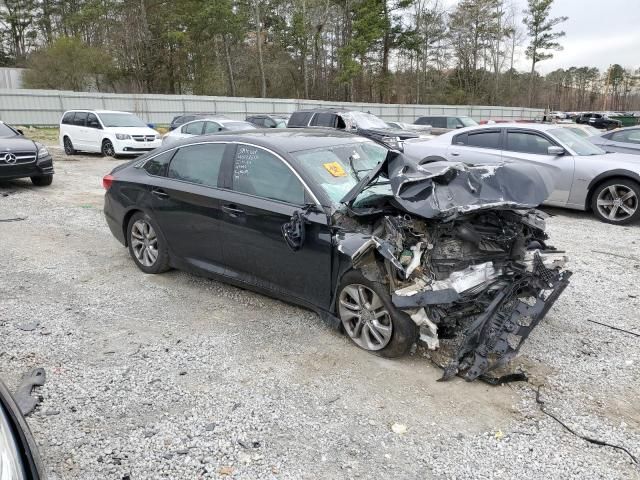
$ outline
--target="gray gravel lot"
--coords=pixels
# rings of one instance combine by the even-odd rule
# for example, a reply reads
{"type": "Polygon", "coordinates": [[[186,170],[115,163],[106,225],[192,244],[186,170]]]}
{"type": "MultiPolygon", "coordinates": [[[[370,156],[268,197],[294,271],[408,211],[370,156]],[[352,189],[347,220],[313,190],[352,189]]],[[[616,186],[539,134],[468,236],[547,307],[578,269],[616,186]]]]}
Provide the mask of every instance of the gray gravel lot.
{"type": "Polygon", "coordinates": [[[28,180],[0,184],[0,218],[27,216],[25,221],[0,223],[0,376],[14,389],[22,374],[39,365],[47,369],[47,383],[38,392],[43,401],[28,419],[51,479],[344,478],[446,478],[593,479],[640,478],[640,469],[622,451],[586,443],[540,412],[535,400],[535,387],[541,385],[546,408],[579,433],[624,446],[640,458],[640,338],[587,322],[595,320],[640,333],[640,226],[620,227],[601,224],[585,213],[548,209],[551,243],[568,251],[574,276],[568,289],[523,348],[519,362],[528,369],[532,383],[497,387],[461,381],[436,382],[442,372],[428,361],[423,349],[401,360],[385,360],[361,351],[310,312],[257,294],[176,271],[151,277],[137,270],[124,248],[111,235],[103,219],[101,177],[120,162],[95,156],[65,157],[56,149],[57,171],[52,187],[35,189],[28,180]],[[27,321],[39,321],[37,329],[25,332],[17,327],[27,321]],[[407,426],[406,434],[392,432],[394,422],[407,426]]]}

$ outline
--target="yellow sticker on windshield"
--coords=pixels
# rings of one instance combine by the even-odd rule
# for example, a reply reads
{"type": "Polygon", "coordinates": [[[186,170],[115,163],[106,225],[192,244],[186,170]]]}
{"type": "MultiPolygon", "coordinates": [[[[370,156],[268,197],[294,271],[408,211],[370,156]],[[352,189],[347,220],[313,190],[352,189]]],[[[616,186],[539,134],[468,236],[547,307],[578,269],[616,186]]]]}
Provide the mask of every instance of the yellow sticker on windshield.
{"type": "Polygon", "coordinates": [[[338,162],[332,162],[330,163],[324,163],[323,165],[326,170],[333,176],[336,177],[342,177],[347,175],[346,171],[343,168],[338,162]]]}

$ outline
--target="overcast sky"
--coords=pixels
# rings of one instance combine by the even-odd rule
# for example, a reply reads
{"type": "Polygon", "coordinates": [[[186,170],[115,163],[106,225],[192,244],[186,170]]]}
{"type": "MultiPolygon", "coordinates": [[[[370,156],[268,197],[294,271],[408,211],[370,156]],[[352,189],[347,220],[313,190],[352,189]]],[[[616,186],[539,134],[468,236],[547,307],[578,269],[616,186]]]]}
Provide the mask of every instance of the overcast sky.
{"type": "MultiPolygon", "coordinates": [[[[566,36],[559,40],[565,50],[553,52],[554,58],[541,62],[536,69],[540,72],[546,73],[559,68],[567,68],[573,66],[594,66],[603,70],[613,63],[617,63],[625,67],[640,68],[640,0],[555,0],[552,9],[552,17],[567,16],[568,20],[562,24],[558,28],[566,32],[566,36]]],[[[521,70],[529,70],[530,64],[523,52],[517,66],[521,70]]],[[[511,0],[517,5],[516,9],[519,13],[526,8],[527,0],[511,0]]],[[[458,0],[443,0],[449,12],[457,4],[458,0]]]]}

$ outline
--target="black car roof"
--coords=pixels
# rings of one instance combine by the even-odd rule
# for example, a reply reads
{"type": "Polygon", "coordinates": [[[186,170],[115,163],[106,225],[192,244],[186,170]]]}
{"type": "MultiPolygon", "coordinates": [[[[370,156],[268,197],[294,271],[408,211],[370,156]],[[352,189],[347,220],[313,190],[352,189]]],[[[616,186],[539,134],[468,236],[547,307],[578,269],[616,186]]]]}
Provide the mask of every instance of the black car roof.
{"type": "Polygon", "coordinates": [[[215,134],[193,137],[182,141],[178,144],[172,143],[171,147],[206,141],[220,141],[241,142],[250,140],[253,144],[289,153],[304,150],[334,146],[344,144],[367,142],[372,142],[364,137],[334,129],[316,128],[286,128],[282,129],[248,130],[230,134],[215,134]]]}

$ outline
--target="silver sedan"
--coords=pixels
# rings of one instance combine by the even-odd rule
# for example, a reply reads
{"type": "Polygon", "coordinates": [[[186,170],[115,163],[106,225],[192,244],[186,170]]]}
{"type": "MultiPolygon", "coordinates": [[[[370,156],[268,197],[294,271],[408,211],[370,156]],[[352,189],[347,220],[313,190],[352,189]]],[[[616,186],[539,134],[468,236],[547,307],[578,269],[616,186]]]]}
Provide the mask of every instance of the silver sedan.
{"type": "Polygon", "coordinates": [[[640,155],[640,127],[629,127],[616,130],[588,138],[591,142],[607,151],[608,151],[640,155]]]}
{"type": "Polygon", "coordinates": [[[475,164],[487,164],[505,162],[525,162],[538,166],[552,178],[556,187],[544,204],[579,210],[591,210],[601,221],[617,224],[627,224],[640,218],[640,156],[618,153],[609,153],[566,128],[548,124],[529,124],[515,123],[485,125],[459,129],[442,135],[428,142],[412,143],[405,144],[405,154],[417,161],[422,161],[429,156],[443,157],[447,160],[475,164]]]}

